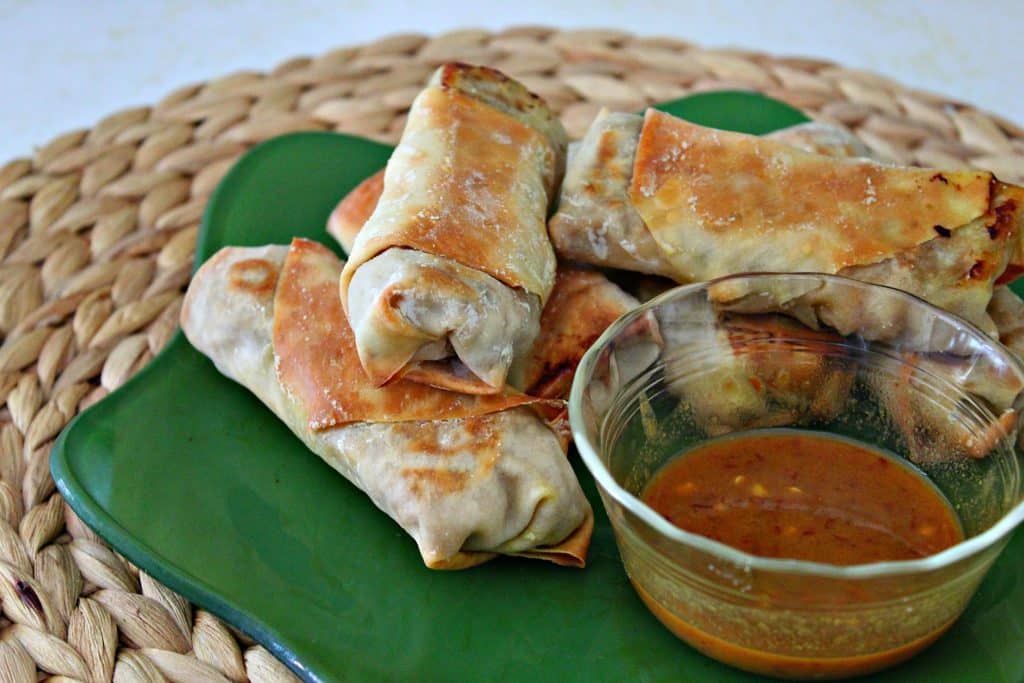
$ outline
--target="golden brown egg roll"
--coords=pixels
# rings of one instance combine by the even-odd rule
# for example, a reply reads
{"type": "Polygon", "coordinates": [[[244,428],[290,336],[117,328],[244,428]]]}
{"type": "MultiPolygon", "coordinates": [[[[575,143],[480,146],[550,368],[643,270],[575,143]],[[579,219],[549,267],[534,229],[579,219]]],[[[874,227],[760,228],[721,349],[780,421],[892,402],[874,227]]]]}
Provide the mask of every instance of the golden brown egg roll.
{"type": "MultiPolygon", "coordinates": [[[[1024,205],[1024,189],[997,181],[990,173],[979,171],[944,171],[883,165],[868,159],[839,158],[808,152],[776,140],[701,127],[652,109],[641,120],[634,115],[607,115],[596,120],[568,168],[557,211],[548,226],[558,254],[577,261],[667,275],[680,282],[707,280],[734,273],[762,271],[831,273],[902,288],[969,320],[991,334],[996,330],[986,311],[994,285],[1012,279],[1020,272],[1024,205]]],[[[833,317],[837,323],[857,312],[839,308],[833,317]]],[[[886,312],[887,322],[898,320],[899,311],[886,312]]]]}
{"type": "Polygon", "coordinates": [[[540,400],[510,391],[489,395],[458,394],[401,379],[378,389],[366,378],[356,354],[355,339],[337,297],[337,282],[344,263],[318,243],[298,239],[290,247],[224,248],[197,271],[186,296],[180,321],[189,341],[228,377],[250,389],[313,451],[360,489],[415,539],[426,566],[441,569],[467,568],[501,554],[536,557],[571,566],[583,566],[592,527],[592,513],[566,457],[567,432],[563,402],[540,400]]]}
{"type": "Polygon", "coordinates": [[[487,68],[452,63],[441,67],[412,105],[403,135],[387,165],[379,202],[354,243],[340,279],[341,300],[352,326],[362,367],[377,387],[402,377],[464,392],[495,393],[502,391],[511,368],[525,357],[538,333],[541,310],[554,285],[556,261],[546,230],[546,217],[562,175],[567,141],[563,127],[542,101],[517,82],[487,68]]]}

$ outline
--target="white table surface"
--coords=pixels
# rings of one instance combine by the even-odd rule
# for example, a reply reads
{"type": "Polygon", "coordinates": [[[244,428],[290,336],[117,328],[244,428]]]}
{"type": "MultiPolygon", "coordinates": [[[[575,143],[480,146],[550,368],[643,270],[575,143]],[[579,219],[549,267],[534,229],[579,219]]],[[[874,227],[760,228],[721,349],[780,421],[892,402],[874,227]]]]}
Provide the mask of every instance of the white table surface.
{"type": "Polygon", "coordinates": [[[958,0],[901,1],[867,0],[589,0],[585,3],[572,0],[434,0],[427,2],[408,0],[300,0],[274,2],[247,0],[0,0],[0,163],[25,154],[63,131],[91,125],[104,115],[128,106],[152,103],[175,87],[244,68],[266,69],[291,56],[317,54],[334,47],[365,42],[390,33],[412,31],[432,33],[468,26],[496,29],[524,23],[568,27],[614,27],[646,35],[671,35],[709,46],[739,46],[781,54],[815,56],[883,73],[901,82],[957,97],[1022,123],[1024,113],[1024,0],[991,0],[979,6],[958,0]]]}

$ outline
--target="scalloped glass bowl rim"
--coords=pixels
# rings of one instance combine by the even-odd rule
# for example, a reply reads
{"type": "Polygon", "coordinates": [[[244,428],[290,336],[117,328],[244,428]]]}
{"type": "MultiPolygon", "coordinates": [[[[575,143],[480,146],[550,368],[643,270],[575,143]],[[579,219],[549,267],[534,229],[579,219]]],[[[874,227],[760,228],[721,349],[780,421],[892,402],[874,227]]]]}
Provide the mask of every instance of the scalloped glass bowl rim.
{"type": "Polygon", "coordinates": [[[937,317],[962,329],[982,343],[1024,377],[1024,365],[1011,353],[970,323],[911,294],[888,286],[866,283],[842,276],[813,273],[748,273],[727,276],[709,281],[680,286],[667,291],[623,315],[610,326],[586,352],[574,377],[569,402],[570,425],[576,446],[585,465],[594,477],[601,490],[666,538],[740,565],[746,569],[843,579],[869,579],[929,572],[944,568],[990,547],[1007,537],[1024,519],[1024,497],[987,530],[938,553],[916,560],[890,561],[844,566],[799,560],[759,557],[697,534],[685,531],[673,525],[617,483],[597,453],[588,435],[582,411],[583,393],[590,380],[599,355],[615,337],[639,317],[673,299],[686,297],[721,282],[754,279],[809,279],[833,281],[845,286],[887,290],[890,295],[903,298],[914,306],[923,307],[937,317]]]}

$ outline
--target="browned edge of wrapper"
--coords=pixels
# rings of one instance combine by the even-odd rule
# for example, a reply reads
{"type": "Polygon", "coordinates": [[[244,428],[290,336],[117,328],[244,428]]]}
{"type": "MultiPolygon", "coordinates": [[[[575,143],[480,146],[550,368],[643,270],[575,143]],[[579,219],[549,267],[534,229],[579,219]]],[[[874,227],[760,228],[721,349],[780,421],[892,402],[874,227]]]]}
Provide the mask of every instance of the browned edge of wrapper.
{"type": "Polygon", "coordinates": [[[497,553],[477,551],[461,551],[446,560],[429,561],[426,566],[435,570],[462,570],[482,564],[501,555],[546,561],[560,566],[572,568],[585,568],[587,554],[592,537],[594,525],[593,511],[588,507],[585,519],[565,540],[553,545],[540,547],[529,551],[506,553],[497,553]]]}

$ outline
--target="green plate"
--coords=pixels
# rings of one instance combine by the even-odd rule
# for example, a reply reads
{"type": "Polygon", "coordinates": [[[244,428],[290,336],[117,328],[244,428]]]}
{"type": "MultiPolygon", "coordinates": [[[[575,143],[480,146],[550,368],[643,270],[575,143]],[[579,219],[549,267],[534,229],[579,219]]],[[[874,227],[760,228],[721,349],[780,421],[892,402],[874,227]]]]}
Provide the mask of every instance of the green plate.
{"type": "MultiPolygon", "coordinates": [[[[467,571],[448,573],[424,569],[414,543],[361,493],[312,454],[252,395],[224,377],[179,334],[155,361],[114,394],[76,418],[53,448],[52,469],[61,493],[82,519],[134,563],[189,599],[249,633],[308,680],[474,680],[742,681],[754,678],[714,662],[674,639],[642,606],[623,573],[609,524],[588,473],[576,467],[597,516],[588,567],[581,571],[507,557],[467,571]]],[[[297,234],[330,243],[323,226],[332,206],[357,183],[384,165],[391,148],[358,138],[326,133],[299,133],[271,140],[248,153],[228,174],[208,205],[198,249],[199,262],[224,245],[286,243],[297,234]]],[[[1024,673],[1024,536],[1018,534],[961,620],[936,646],[906,665],[878,676],[878,680],[903,680],[910,674],[929,680],[1022,681],[1024,673]]],[[[789,106],[748,93],[715,93],[666,104],[663,109],[707,124],[761,133],[805,120],[789,106]]]]}

